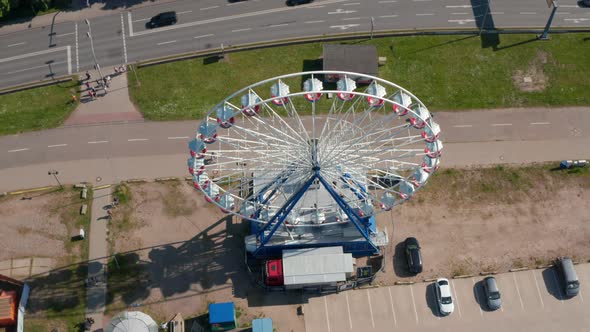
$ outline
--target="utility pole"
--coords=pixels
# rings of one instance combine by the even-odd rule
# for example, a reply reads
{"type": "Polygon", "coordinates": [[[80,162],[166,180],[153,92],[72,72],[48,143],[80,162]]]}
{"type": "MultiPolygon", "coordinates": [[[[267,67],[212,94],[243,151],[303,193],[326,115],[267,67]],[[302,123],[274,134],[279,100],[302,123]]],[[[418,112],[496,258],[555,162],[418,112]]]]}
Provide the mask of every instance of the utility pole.
{"type": "Polygon", "coordinates": [[[547,22],[542,34],[537,37],[540,40],[549,40],[548,33],[557,9],[558,8],[556,0],[547,0],[548,7],[553,9],[552,10],[547,22]]]}
{"type": "Polygon", "coordinates": [[[374,29],[374,17],[371,17],[371,32],[370,37],[371,41],[373,39],[374,29]]]}
{"type": "Polygon", "coordinates": [[[59,173],[58,171],[54,170],[49,170],[48,173],[48,175],[53,175],[58,184],[59,184],[61,190],[62,189],[63,191],[63,187],[57,176],[59,173]]]}
{"type": "Polygon", "coordinates": [[[91,50],[95,64],[95,66],[99,73],[100,79],[101,77],[100,85],[103,86],[104,84],[104,78],[101,71],[100,66],[97,61],[97,60],[94,48],[92,35],[90,23],[88,19],[85,19],[85,22],[90,30],[87,33],[88,38],[90,39],[91,49],[91,50]]]}

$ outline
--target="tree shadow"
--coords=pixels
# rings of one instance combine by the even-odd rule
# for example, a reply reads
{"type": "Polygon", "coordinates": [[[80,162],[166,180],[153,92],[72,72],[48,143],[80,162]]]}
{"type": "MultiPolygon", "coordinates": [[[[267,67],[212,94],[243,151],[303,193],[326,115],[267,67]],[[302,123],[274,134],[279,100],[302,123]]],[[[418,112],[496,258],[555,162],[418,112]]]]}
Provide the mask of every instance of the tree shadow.
{"type": "Polygon", "coordinates": [[[430,309],[433,315],[437,317],[443,317],[445,316],[441,314],[439,309],[438,304],[436,297],[435,283],[430,283],[426,288],[425,294],[425,298],[427,305],[430,309]]]}
{"type": "Polygon", "coordinates": [[[471,5],[476,27],[481,32],[480,36],[482,48],[491,48],[495,51],[500,43],[499,33],[495,25],[490,4],[490,0],[470,0],[471,5]]]}
{"type": "Polygon", "coordinates": [[[565,297],[562,293],[561,284],[562,286],[561,280],[561,276],[557,272],[555,267],[550,267],[542,271],[542,275],[545,286],[549,294],[550,294],[559,300],[563,300],[565,297]]]}
{"type": "Polygon", "coordinates": [[[405,278],[408,277],[412,277],[416,274],[411,273],[408,268],[405,253],[405,246],[404,241],[400,241],[402,242],[397,243],[394,249],[393,262],[393,266],[394,272],[396,276],[405,278]]]}

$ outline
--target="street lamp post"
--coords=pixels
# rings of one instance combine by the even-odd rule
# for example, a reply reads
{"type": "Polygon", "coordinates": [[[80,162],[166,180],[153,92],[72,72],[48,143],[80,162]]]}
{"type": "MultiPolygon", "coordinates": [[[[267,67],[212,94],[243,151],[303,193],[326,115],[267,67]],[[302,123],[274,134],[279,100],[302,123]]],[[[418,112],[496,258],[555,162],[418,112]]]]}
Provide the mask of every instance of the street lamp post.
{"type": "Polygon", "coordinates": [[[549,40],[549,36],[548,36],[551,25],[557,9],[558,7],[556,0],[547,0],[548,7],[553,9],[552,10],[549,17],[545,27],[541,35],[537,36],[539,40],[549,40]]]}
{"type": "Polygon", "coordinates": [[[48,173],[48,175],[53,175],[58,184],[59,184],[61,190],[62,188],[63,190],[63,187],[57,176],[59,173],[58,171],[54,170],[49,170],[48,173]]]}
{"type": "Polygon", "coordinates": [[[98,64],[94,48],[92,35],[90,23],[88,19],[85,19],[85,22],[90,30],[87,33],[88,38],[90,39],[91,49],[91,50],[95,64],[95,66],[99,73],[100,78],[101,78],[100,84],[102,87],[104,83],[104,79],[100,68],[100,65],[98,64]]]}

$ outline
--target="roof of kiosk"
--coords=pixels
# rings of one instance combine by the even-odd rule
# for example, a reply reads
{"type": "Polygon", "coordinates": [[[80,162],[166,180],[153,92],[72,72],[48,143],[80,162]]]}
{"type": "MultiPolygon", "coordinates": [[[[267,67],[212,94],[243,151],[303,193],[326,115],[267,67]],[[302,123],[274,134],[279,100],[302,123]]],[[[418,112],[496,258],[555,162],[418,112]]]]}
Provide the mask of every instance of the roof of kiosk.
{"type": "Polygon", "coordinates": [[[323,44],[323,70],[332,71],[330,70],[355,72],[374,76],[378,76],[378,57],[377,48],[373,45],[351,45],[329,44],[323,44]]]}

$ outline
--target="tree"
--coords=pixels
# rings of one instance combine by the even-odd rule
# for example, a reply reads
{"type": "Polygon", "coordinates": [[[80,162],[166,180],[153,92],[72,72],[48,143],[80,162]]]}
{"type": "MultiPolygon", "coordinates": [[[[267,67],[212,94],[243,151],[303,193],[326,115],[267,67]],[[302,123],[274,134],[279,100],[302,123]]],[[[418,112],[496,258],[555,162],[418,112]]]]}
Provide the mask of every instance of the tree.
{"type": "Polygon", "coordinates": [[[1,18],[7,15],[10,10],[10,0],[0,0],[0,18],[1,18]]]}

